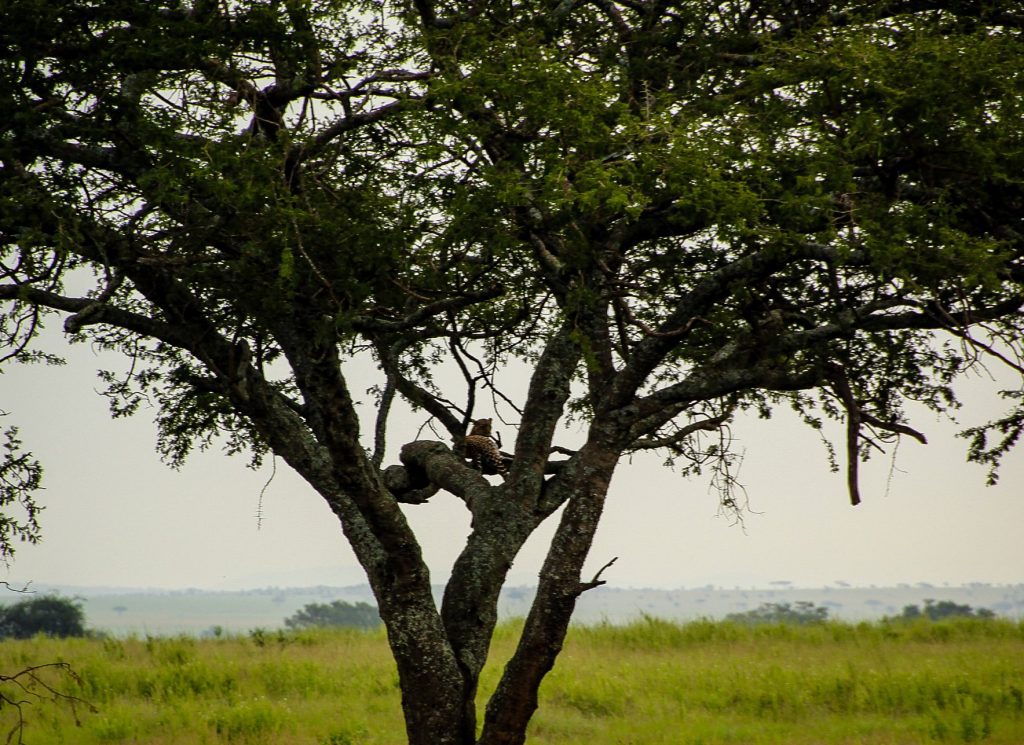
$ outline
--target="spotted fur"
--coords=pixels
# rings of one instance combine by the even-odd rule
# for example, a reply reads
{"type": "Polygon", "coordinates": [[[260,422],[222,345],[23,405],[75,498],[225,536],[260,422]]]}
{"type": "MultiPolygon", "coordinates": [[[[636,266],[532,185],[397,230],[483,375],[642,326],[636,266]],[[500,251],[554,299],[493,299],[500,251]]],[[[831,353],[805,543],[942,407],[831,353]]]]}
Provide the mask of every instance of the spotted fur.
{"type": "Polygon", "coordinates": [[[507,469],[505,459],[502,455],[492,435],[492,419],[475,420],[469,434],[465,438],[465,456],[472,461],[473,466],[485,474],[499,474],[504,475],[507,469]]]}

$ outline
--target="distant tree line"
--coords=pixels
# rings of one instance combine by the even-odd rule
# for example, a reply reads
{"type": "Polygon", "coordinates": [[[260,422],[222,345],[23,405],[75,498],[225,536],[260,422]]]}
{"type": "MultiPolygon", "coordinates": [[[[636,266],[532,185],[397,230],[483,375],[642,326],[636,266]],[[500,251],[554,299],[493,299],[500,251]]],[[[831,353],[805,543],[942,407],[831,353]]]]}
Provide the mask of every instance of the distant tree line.
{"type": "Polygon", "coordinates": [[[991,610],[985,608],[973,609],[970,605],[957,603],[949,600],[937,601],[933,599],[925,599],[923,609],[915,604],[905,606],[901,614],[897,618],[901,620],[910,620],[925,619],[936,621],[951,618],[993,618],[996,614],[991,610]]]}
{"type": "MultiPolygon", "coordinates": [[[[782,623],[799,625],[824,622],[828,620],[829,609],[807,601],[799,601],[795,603],[764,603],[755,609],[739,613],[728,614],[725,620],[748,625],[782,623]]],[[[932,621],[938,621],[951,618],[973,618],[988,619],[996,616],[993,611],[985,608],[975,609],[968,605],[947,600],[937,601],[933,599],[925,599],[923,608],[915,604],[905,606],[901,614],[894,617],[888,617],[884,620],[910,621],[922,619],[932,621]]]]}
{"type": "Polygon", "coordinates": [[[291,629],[299,629],[319,627],[354,627],[368,629],[378,626],[381,622],[377,608],[365,602],[357,602],[352,604],[339,600],[328,604],[312,603],[307,605],[285,620],[285,625],[291,629]]]}
{"type": "Polygon", "coordinates": [[[819,623],[828,620],[828,609],[808,601],[798,601],[794,603],[764,603],[756,609],[739,613],[728,614],[725,620],[745,624],[757,624],[780,623],[798,624],[819,623]]]}

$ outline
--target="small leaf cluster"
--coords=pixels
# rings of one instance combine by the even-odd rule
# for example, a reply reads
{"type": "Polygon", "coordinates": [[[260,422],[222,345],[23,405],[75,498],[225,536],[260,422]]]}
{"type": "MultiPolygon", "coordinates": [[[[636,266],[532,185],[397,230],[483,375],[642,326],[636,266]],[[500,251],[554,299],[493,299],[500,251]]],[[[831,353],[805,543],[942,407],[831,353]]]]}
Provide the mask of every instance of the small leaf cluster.
{"type": "Polygon", "coordinates": [[[37,543],[40,538],[39,514],[43,508],[35,502],[34,492],[41,488],[43,471],[41,465],[33,457],[31,452],[24,451],[16,427],[9,427],[2,432],[2,453],[0,457],[0,559],[7,561],[15,554],[15,542],[37,543]]]}

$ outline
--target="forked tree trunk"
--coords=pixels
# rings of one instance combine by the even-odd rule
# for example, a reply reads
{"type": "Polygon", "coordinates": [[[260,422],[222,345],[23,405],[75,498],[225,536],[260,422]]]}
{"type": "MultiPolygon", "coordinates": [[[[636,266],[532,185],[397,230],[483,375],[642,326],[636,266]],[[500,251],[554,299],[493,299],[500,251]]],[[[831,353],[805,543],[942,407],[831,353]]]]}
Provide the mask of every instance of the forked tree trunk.
{"type": "Polygon", "coordinates": [[[440,615],[413,593],[403,599],[385,574],[379,573],[373,582],[398,669],[410,745],[508,745],[525,743],[528,722],[538,708],[538,690],[561,650],[575,603],[583,592],[601,582],[580,580],[617,458],[610,450],[585,446],[549,494],[531,494],[532,500],[500,487],[482,497],[490,502],[474,509],[474,529],[446,587],[440,615]],[[487,706],[482,732],[477,740],[476,701],[478,683],[498,618],[498,598],[507,573],[519,549],[553,505],[566,504],[541,573],[537,596],[528,616],[517,649],[506,666],[497,690],[487,706]],[[522,502],[538,503],[542,497],[548,500],[547,507],[525,512],[522,502]]]}
{"type": "Polygon", "coordinates": [[[562,648],[577,599],[585,591],[601,584],[597,575],[589,582],[582,581],[581,573],[595,534],[618,457],[614,449],[587,444],[577,455],[570,477],[563,486],[570,494],[541,571],[537,592],[518,645],[488,705],[480,745],[520,745],[525,742],[527,726],[538,706],[538,692],[543,679],[552,668],[562,648]]]}
{"type": "Polygon", "coordinates": [[[398,662],[409,745],[518,745],[525,742],[528,723],[537,709],[539,687],[560,654],[578,595],[601,582],[581,580],[581,572],[597,526],[617,458],[612,451],[586,446],[555,487],[563,494],[548,494],[553,503],[566,504],[540,576],[538,590],[517,648],[505,668],[498,687],[488,704],[482,732],[477,740],[476,704],[477,688],[497,618],[497,599],[512,559],[541,520],[520,508],[516,494],[495,491],[490,508],[475,511],[477,523],[464,551],[454,567],[440,615],[431,607],[412,607],[414,594],[401,600],[380,576],[375,585],[394,656],[398,662]]]}

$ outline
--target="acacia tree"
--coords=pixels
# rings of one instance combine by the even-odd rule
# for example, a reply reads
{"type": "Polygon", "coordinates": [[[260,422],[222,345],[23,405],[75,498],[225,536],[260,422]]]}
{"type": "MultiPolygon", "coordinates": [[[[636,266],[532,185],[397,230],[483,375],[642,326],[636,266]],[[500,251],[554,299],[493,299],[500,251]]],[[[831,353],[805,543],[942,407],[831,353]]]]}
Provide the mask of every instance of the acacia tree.
{"type": "MultiPolygon", "coordinates": [[[[327,502],[370,580],[398,667],[410,743],[522,743],[542,679],[556,661],[577,597],[603,580],[581,575],[617,462],[633,450],[663,449],[686,471],[718,467],[729,503],[726,427],[736,411],[795,407],[813,427],[826,415],[845,421],[850,499],[858,503],[857,463],[869,448],[903,435],[925,440],[902,413],[908,398],[941,411],[956,404],[949,383],[987,354],[1018,370],[1024,298],[1024,55],[1020,54],[1024,9],[1015,3],[590,0],[485,2],[17,0],[4,11],[0,153],[3,331],[7,360],[39,358],[32,342],[44,321],[56,314],[69,337],[118,351],[133,361],[129,375],[105,375],[115,414],[133,413],[144,399],[158,405],[158,450],[173,464],[220,437],[234,450],[282,458],[327,502]],[[519,643],[478,723],[475,702],[504,577],[524,541],[548,517],[558,521],[519,643]],[[421,551],[403,511],[428,502],[441,489],[460,498],[473,523],[437,609],[421,551]],[[463,437],[488,387],[518,429],[505,474],[487,476],[462,458],[463,437]],[[363,432],[344,372],[348,357],[371,354],[379,371],[375,424],[363,432]],[[386,439],[396,396],[452,439],[405,442],[393,464],[386,439]],[[529,366],[529,387],[519,399],[498,388],[493,373],[515,359],[529,366]],[[572,452],[552,441],[567,416],[586,422],[584,443],[572,452]],[[445,365],[461,371],[465,387],[441,389],[434,376],[445,365]]],[[[994,464],[1021,433],[1018,409],[972,436],[972,457],[994,464]]]]}

